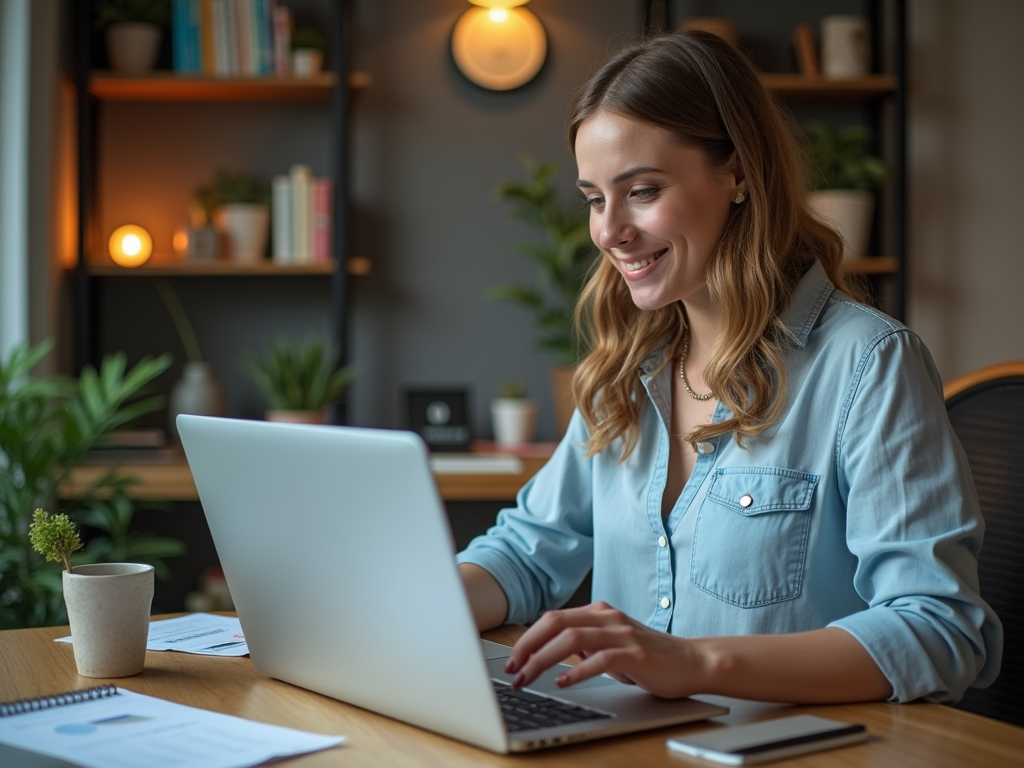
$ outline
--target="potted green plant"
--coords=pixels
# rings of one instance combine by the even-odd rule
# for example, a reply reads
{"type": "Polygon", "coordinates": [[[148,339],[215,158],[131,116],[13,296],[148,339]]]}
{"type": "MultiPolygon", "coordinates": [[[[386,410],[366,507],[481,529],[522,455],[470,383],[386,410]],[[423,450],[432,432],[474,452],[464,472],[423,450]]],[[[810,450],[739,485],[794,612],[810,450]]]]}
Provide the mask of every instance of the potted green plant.
{"type": "Polygon", "coordinates": [[[153,69],[158,54],[163,28],[170,24],[171,0],[103,0],[97,5],[96,25],[105,29],[108,57],[112,69],[128,73],[140,73],[153,69]]]}
{"type": "Polygon", "coordinates": [[[527,183],[507,182],[497,186],[496,193],[501,200],[511,204],[513,216],[534,226],[539,231],[540,239],[515,244],[516,250],[533,260],[537,267],[536,281],[531,285],[500,284],[489,288],[488,297],[518,303],[533,314],[539,333],[537,346],[555,353],[561,363],[551,371],[558,433],[565,431],[574,406],[571,393],[572,367],[580,358],[581,348],[573,327],[573,313],[588,270],[592,264],[595,251],[590,237],[587,216],[580,210],[561,206],[553,178],[560,165],[553,162],[542,163],[525,156],[522,161],[529,175],[527,183]]]}
{"type": "Polygon", "coordinates": [[[313,336],[304,343],[296,343],[284,337],[268,348],[262,357],[248,357],[245,362],[246,370],[268,400],[267,420],[299,423],[325,423],[327,419],[327,407],[343,398],[354,373],[352,367],[339,367],[337,354],[325,339],[313,336]]]}
{"type": "Polygon", "coordinates": [[[197,187],[194,193],[194,202],[220,234],[225,255],[232,260],[244,263],[257,263],[266,257],[269,226],[270,183],[265,180],[243,171],[219,168],[208,182],[197,187]]]}
{"type": "MultiPolygon", "coordinates": [[[[61,624],[66,617],[60,571],[42,558],[32,548],[29,531],[34,509],[55,505],[58,492],[70,473],[111,432],[161,405],[161,397],[145,396],[145,389],[170,364],[169,356],[144,360],[128,370],[123,352],[105,357],[98,370],[87,366],[77,379],[59,375],[35,376],[31,372],[53,346],[48,341],[35,347],[17,345],[6,359],[0,359],[0,629],[61,624]]],[[[65,508],[69,513],[94,531],[79,559],[84,563],[137,561],[153,565],[161,578],[168,574],[163,558],[179,555],[185,550],[179,540],[135,533],[131,530],[134,508],[130,493],[133,480],[116,474],[114,466],[65,508]]]]}
{"type": "Polygon", "coordinates": [[[847,245],[846,256],[861,257],[866,255],[875,203],[875,191],[885,183],[887,171],[884,161],[866,151],[865,146],[871,138],[871,130],[862,126],[850,126],[835,131],[819,120],[806,125],[809,188],[808,202],[812,210],[819,218],[835,227],[843,237],[847,245]]]}
{"type": "Polygon", "coordinates": [[[495,440],[498,444],[507,446],[524,444],[533,441],[538,409],[537,403],[527,397],[527,389],[525,384],[520,382],[507,382],[500,387],[498,396],[491,401],[492,426],[495,440]]]}
{"type": "Polygon", "coordinates": [[[292,75],[296,77],[313,77],[321,72],[323,61],[324,38],[318,31],[310,27],[302,26],[295,29],[291,36],[291,65],[292,75]]]}
{"type": "Polygon", "coordinates": [[[36,509],[28,531],[32,548],[46,559],[63,565],[62,581],[77,669],[81,676],[109,678],[134,675],[143,672],[154,587],[154,569],[152,565],[131,563],[89,564],[71,567],[70,555],[83,546],[76,526],[66,514],[50,515],[42,509],[36,509]]]}

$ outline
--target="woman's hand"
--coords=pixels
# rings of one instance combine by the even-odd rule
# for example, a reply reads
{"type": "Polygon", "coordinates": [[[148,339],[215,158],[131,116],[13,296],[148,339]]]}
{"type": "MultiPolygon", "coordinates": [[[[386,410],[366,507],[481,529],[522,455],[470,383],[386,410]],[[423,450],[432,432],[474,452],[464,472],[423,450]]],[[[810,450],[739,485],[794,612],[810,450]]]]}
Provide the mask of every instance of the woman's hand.
{"type": "Polygon", "coordinates": [[[528,685],[544,671],[576,653],[583,661],[556,677],[557,685],[565,687],[604,673],[624,683],[635,684],[655,695],[665,698],[676,698],[699,692],[704,675],[704,665],[689,640],[650,629],[602,601],[582,607],[553,611],[544,614],[516,643],[504,670],[510,674],[518,673],[513,683],[516,688],[528,685]]]}

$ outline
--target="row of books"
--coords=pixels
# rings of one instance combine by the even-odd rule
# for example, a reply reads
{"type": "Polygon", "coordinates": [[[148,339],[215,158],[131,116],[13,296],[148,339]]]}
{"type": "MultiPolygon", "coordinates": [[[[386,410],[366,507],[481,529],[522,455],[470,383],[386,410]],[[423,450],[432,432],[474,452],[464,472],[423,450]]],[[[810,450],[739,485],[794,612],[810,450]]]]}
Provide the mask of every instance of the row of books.
{"type": "Polygon", "coordinates": [[[272,260],[278,264],[298,264],[327,262],[331,257],[331,245],[333,184],[330,178],[313,176],[308,166],[297,164],[290,169],[289,173],[275,176],[272,181],[271,221],[272,241],[272,260]]]}
{"type": "Polygon", "coordinates": [[[172,0],[172,56],[174,70],[180,74],[223,76],[288,76],[290,72],[290,56],[292,25],[291,9],[272,0],[172,0]]]}

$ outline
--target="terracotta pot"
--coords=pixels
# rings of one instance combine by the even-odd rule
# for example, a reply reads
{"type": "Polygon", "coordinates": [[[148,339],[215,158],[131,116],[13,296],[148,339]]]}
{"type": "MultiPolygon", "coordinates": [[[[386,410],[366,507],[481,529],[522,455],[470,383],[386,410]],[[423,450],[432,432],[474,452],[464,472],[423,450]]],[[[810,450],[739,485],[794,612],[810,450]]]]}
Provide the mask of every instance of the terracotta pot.
{"type": "Polygon", "coordinates": [[[101,678],[125,677],[141,673],[144,667],[151,608],[154,590],[154,569],[152,565],[125,563],[78,565],[71,573],[63,571],[63,590],[68,613],[75,659],[78,672],[82,677],[101,678]]]}
{"type": "Polygon", "coordinates": [[[314,411],[304,410],[268,410],[265,415],[267,421],[284,423],[307,424],[313,424],[318,425],[327,423],[327,415],[325,410],[314,411]]]}

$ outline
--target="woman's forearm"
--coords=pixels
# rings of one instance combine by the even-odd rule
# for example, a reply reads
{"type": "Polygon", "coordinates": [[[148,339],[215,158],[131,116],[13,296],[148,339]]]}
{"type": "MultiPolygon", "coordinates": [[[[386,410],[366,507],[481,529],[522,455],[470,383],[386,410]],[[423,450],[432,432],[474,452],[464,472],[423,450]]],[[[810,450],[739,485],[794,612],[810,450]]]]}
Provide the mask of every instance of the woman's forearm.
{"type": "Polygon", "coordinates": [[[497,627],[504,623],[508,610],[508,601],[504,591],[497,580],[485,569],[474,564],[464,563],[458,566],[478,629],[483,631],[497,627]]]}
{"type": "Polygon", "coordinates": [[[862,645],[846,631],[835,627],[796,634],[717,637],[700,638],[689,641],[701,662],[703,679],[698,687],[701,692],[758,700],[786,702],[823,703],[881,700],[892,694],[891,685],[862,645]]]}

